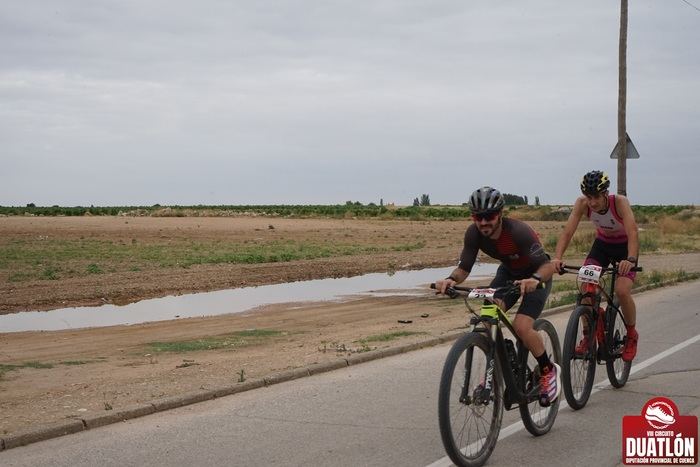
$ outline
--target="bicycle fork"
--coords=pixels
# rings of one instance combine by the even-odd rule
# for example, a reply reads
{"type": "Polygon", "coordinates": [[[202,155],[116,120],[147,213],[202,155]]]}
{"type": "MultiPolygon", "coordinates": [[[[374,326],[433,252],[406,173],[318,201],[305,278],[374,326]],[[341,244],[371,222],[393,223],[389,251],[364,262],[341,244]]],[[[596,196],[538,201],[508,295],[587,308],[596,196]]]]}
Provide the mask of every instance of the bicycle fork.
{"type": "Polygon", "coordinates": [[[490,400],[491,393],[493,389],[493,382],[496,358],[496,348],[495,341],[496,343],[497,325],[490,325],[489,332],[493,345],[490,346],[489,353],[487,357],[485,373],[483,381],[484,381],[480,396],[480,401],[485,404],[490,400]]]}
{"type": "MultiPolygon", "coordinates": [[[[474,332],[488,332],[492,343],[486,356],[486,364],[485,371],[480,383],[474,389],[472,394],[469,393],[471,370],[473,359],[473,348],[468,349],[465,356],[465,376],[460,397],[461,402],[467,404],[473,403],[486,405],[490,400],[491,394],[493,390],[493,383],[496,359],[496,338],[498,330],[498,320],[490,316],[491,311],[487,305],[482,308],[482,320],[489,325],[485,328],[473,331],[474,332]]],[[[495,304],[492,311],[495,315],[495,304]]]]}

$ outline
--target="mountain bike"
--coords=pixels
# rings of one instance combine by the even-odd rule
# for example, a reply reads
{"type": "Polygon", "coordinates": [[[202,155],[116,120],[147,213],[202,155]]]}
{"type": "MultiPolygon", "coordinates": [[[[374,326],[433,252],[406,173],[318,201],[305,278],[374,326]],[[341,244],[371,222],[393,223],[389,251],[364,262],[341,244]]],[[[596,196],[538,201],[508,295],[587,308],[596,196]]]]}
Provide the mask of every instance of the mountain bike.
{"type": "MultiPolygon", "coordinates": [[[[562,382],[566,400],[572,409],[579,410],[585,406],[591,394],[597,364],[605,364],[609,381],[614,388],[621,388],[627,383],[632,363],[621,359],[627,337],[626,324],[617,299],[614,295],[615,283],[618,276],[617,263],[613,263],[610,267],[604,268],[595,265],[575,266],[564,266],[561,274],[576,273],[579,290],[575,308],[568,321],[563,347],[562,382]],[[603,297],[607,303],[606,309],[601,306],[603,297]],[[607,276],[610,276],[608,291],[606,291],[607,276]]],[[[631,271],[642,271],[642,267],[634,267],[631,271]]]]}
{"type": "MultiPolygon", "coordinates": [[[[506,313],[496,304],[495,299],[520,294],[520,287],[512,283],[495,289],[486,287],[471,288],[454,286],[447,289],[445,294],[452,298],[463,297],[468,310],[473,314],[469,323],[469,330],[454,343],[447,356],[441,376],[438,401],[438,414],[441,437],[447,453],[455,465],[471,467],[484,465],[495,447],[500,432],[503,410],[518,408],[525,427],[532,434],[539,437],[551,429],[558,412],[559,398],[546,407],[541,406],[539,400],[539,383],[540,373],[537,362],[517,335],[506,313]],[[469,300],[484,300],[479,314],[469,304],[469,300]],[[513,339],[504,336],[503,325],[509,330],[513,339]]],[[[558,336],[552,324],[544,319],[536,319],[533,327],[543,338],[550,360],[557,363],[561,362],[561,352],[558,336]]]]}

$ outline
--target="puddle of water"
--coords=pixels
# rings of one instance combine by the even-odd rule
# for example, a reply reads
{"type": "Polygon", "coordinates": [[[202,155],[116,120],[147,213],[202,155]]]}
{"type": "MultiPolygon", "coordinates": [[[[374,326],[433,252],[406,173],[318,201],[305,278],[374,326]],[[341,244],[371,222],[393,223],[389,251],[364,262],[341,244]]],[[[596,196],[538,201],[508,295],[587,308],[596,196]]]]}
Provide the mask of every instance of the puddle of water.
{"type": "MultiPolygon", "coordinates": [[[[392,274],[375,273],[347,278],[313,280],[199,293],[145,300],[121,306],[109,304],[96,307],[67,308],[40,312],[22,312],[0,316],[0,332],[46,331],[133,324],[182,318],[209,316],[242,312],[264,305],[294,302],[323,301],[359,298],[370,296],[378,297],[427,293],[426,284],[448,275],[454,268],[448,267],[396,272],[392,274]]],[[[490,263],[478,263],[473,270],[469,279],[489,278],[494,275],[498,265],[490,263]]]]}

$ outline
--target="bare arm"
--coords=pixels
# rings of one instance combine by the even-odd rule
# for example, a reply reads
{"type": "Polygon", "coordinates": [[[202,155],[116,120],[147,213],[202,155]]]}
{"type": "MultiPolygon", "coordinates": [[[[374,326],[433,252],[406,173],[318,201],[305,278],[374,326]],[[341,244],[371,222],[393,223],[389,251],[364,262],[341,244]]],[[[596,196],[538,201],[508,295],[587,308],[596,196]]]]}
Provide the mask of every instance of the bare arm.
{"type": "MultiPolygon", "coordinates": [[[[618,214],[621,216],[628,240],[628,257],[638,258],[639,249],[638,228],[628,199],[624,196],[620,195],[616,195],[616,206],[618,214]]],[[[619,263],[618,271],[622,274],[626,274],[630,269],[636,265],[636,262],[631,262],[624,260],[619,263]]]]}
{"type": "Polygon", "coordinates": [[[628,240],[628,256],[638,257],[639,250],[638,227],[628,199],[624,196],[620,195],[616,195],[617,204],[616,205],[618,213],[622,218],[628,240]]]}
{"type": "Polygon", "coordinates": [[[553,276],[556,271],[556,267],[553,263],[548,261],[539,267],[536,273],[541,277],[543,282],[547,281],[553,276]]]}
{"type": "Polygon", "coordinates": [[[447,288],[460,283],[464,281],[469,276],[469,272],[468,272],[458,267],[453,270],[447,279],[441,280],[436,281],[436,290],[440,293],[444,294],[447,288]]]}

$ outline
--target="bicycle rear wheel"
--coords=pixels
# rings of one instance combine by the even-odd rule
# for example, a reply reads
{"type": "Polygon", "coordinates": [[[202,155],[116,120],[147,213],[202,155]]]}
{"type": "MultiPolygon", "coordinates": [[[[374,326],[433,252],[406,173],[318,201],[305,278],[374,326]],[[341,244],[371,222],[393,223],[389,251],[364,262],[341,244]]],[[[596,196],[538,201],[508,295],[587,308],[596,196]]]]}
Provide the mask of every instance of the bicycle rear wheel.
{"type": "Polygon", "coordinates": [[[596,335],[591,315],[591,307],[582,305],[575,308],[570,316],[566,330],[563,348],[562,381],[565,397],[570,407],[575,410],[579,410],[585,406],[590,396],[594,380],[596,368],[596,335]],[[584,329],[587,329],[587,336],[588,346],[584,343],[584,329]],[[577,349],[583,342],[586,349],[577,349]]]}
{"type": "MultiPolygon", "coordinates": [[[[537,397],[540,375],[536,360],[528,350],[523,346],[520,353],[521,368],[525,368],[524,374],[520,376],[521,387],[527,393],[534,393],[530,401],[526,404],[522,404],[519,408],[522,420],[527,430],[536,437],[548,432],[554,423],[557,415],[561,398],[558,398],[546,408],[541,406],[537,397]]],[[[550,322],[544,319],[537,319],[532,326],[543,338],[545,350],[552,362],[561,365],[562,359],[560,344],[555,328],[550,322]]]]}
{"type": "MultiPolygon", "coordinates": [[[[626,384],[631,370],[631,362],[627,362],[622,359],[622,353],[627,336],[627,331],[624,322],[615,308],[608,306],[606,311],[607,319],[607,332],[606,343],[609,353],[609,357],[606,363],[606,367],[608,378],[612,386],[616,388],[621,388],[626,384]]],[[[617,298],[614,298],[613,304],[619,308],[617,298]]]]}
{"type": "Polygon", "coordinates": [[[500,366],[496,358],[491,391],[489,397],[484,397],[483,384],[486,368],[487,358],[493,344],[482,334],[468,333],[457,340],[448,354],[444,365],[440,383],[438,402],[438,416],[441,435],[446,452],[452,461],[458,466],[474,467],[483,465],[491,454],[496,444],[501,425],[503,410],[503,384],[500,375],[500,366]]]}

